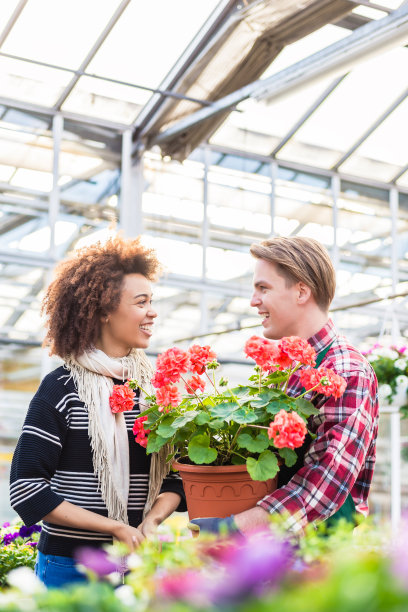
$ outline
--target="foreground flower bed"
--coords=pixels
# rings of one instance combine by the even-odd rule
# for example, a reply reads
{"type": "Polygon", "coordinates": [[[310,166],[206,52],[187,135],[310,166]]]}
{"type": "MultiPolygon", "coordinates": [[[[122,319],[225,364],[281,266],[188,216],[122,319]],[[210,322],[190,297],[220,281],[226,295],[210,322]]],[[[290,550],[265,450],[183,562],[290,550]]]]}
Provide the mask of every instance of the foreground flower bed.
{"type": "Polygon", "coordinates": [[[270,530],[252,533],[249,537],[194,539],[177,523],[163,528],[155,540],[146,541],[139,550],[128,558],[129,572],[122,586],[113,570],[122,551],[112,546],[108,551],[82,551],[80,558],[90,577],[90,583],[62,590],[45,590],[26,567],[9,573],[9,587],[0,592],[0,610],[16,611],[33,610],[86,612],[109,611],[117,612],[134,611],[180,612],[208,610],[236,610],[244,612],[277,610],[285,612],[401,612],[408,609],[408,530],[405,524],[394,544],[385,536],[383,531],[362,524],[354,533],[349,525],[343,524],[326,534],[323,527],[316,531],[311,527],[305,537],[297,541],[289,538],[278,525],[272,525],[270,530]]]}

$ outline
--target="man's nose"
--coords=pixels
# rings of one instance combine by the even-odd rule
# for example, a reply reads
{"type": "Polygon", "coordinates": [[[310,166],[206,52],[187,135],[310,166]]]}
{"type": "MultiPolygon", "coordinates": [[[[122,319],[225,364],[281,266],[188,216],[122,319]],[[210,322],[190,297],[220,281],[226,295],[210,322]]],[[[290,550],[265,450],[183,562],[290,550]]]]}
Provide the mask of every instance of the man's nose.
{"type": "Polygon", "coordinates": [[[260,297],[255,293],[254,293],[251,299],[250,304],[253,307],[255,307],[261,303],[260,297]]]}

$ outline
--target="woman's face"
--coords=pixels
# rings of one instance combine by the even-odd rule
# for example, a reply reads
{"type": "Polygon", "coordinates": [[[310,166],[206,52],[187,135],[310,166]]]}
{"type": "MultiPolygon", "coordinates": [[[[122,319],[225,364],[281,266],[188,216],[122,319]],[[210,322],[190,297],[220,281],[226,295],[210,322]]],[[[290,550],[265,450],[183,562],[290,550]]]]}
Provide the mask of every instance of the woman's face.
{"type": "Polygon", "coordinates": [[[152,307],[152,293],[150,281],[142,275],[137,273],[125,275],[122,287],[120,303],[117,309],[102,319],[100,341],[97,347],[102,349],[105,353],[113,357],[120,357],[128,354],[132,348],[147,348],[151,337],[154,320],[157,314],[152,307]]]}

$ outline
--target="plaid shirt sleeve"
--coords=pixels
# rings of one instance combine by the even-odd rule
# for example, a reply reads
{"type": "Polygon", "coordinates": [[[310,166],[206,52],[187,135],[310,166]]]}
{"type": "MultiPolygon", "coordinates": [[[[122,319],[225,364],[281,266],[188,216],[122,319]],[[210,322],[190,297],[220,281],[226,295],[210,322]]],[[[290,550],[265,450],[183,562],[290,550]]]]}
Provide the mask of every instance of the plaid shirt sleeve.
{"type": "Polygon", "coordinates": [[[357,509],[364,513],[375,460],[375,442],[377,431],[377,385],[375,377],[371,370],[365,367],[357,367],[341,374],[347,381],[347,387],[342,397],[338,399],[319,397],[320,414],[313,419],[310,429],[317,435],[305,456],[304,465],[287,484],[261,500],[257,504],[270,513],[276,512],[287,516],[287,527],[294,531],[300,531],[307,523],[326,519],[338,510],[351,492],[357,509]]]}

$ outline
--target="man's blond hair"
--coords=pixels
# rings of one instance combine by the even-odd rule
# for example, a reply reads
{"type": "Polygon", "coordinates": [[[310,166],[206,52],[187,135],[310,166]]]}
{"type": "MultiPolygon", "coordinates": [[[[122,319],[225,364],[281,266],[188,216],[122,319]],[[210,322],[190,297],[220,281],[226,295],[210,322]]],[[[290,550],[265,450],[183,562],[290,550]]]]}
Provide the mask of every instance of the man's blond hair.
{"type": "Polygon", "coordinates": [[[265,260],[274,264],[279,274],[284,277],[289,285],[299,282],[303,282],[309,287],[318,306],[324,311],[328,310],[335,293],[336,282],[335,277],[335,271],[328,252],[324,246],[314,239],[294,236],[296,237],[276,237],[251,246],[250,251],[255,258],[265,260]]]}

